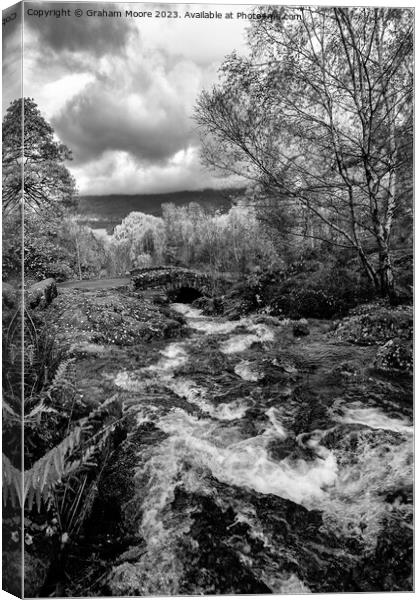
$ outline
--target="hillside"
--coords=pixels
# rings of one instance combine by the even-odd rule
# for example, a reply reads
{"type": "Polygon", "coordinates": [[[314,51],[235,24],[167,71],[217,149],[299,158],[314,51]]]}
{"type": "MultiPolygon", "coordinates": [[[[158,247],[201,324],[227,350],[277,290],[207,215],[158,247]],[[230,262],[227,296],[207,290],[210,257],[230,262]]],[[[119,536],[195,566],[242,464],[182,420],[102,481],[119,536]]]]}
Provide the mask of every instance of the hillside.
{"type": "Polygon", "coordinates": [[[208,209],[228,210],[232,204],[232,200],[243,193],[243,189],[228,189],[224,190],[206,189],[197,191],[185,191],[168,193],[125,195],[120,194],[106,195],[88,195],[80,196],[78,212],[81,217],[79,221],[95,228],[106,228],[110,231],[126,217],[130,212],[137,211],[158,216],[162,215],[162,204],[171,203],[180,206],[195,202],[208,209]]]}

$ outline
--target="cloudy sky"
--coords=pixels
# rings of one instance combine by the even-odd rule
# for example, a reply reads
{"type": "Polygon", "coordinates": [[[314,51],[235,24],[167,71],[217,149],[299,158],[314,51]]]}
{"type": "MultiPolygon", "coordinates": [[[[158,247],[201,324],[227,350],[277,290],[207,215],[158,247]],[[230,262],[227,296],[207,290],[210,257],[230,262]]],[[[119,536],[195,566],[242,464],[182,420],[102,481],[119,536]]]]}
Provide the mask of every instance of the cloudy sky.
{"type": "MultiPolygon", "coordinates": [[[[28,15],[28,8],[48,10],[84,8],[118,10],[150,10],[171,8],[183,13],[187,10],[215,10],[215,6],[193,5],[97,4],[52,3],[25,3],[24,95],[34,98],[46,119],[52,124],[58,137],[73,151],[74,160],[68,166],[76,178],[80,192],[85,194],[146,193],[221,186],[226,184],[200,167],[198,139],[195,123],[191,118],[196,98],[202,89],[210,87],[217,79],[217,70],[225,56],[235,49],[240,53],[245,52],[245,22],[224,20],[151,19],[90,17],[41,17],[28,15]]],[[[12,60],[20,46],[17,34],[4,37],[4,106],[20,95],[16,77],[16,61],[12,60]]],[[[226,4],[220,10],[229,11],[226,4]]]]}

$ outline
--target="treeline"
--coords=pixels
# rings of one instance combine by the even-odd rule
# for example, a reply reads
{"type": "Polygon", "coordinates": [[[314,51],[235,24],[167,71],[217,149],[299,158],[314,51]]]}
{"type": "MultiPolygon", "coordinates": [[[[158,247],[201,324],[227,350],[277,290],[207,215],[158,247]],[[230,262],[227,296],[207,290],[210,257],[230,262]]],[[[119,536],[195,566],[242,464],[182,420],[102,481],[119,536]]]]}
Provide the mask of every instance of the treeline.
{"type": "MultiPolygon", "coordinates": [[[[255,193],[244,196],[226,212],[206,209],[195,203],[184,206],[162,205],[162,218],[133,211],[115,229],[112,235],[102,234],[80,224],[74,214],[68,213],[57,218],[40,219],[38,215],[28,213],[25,223],[24,267],[27,283],[53,276],[56,280],[100,278],[126,276],[132,269],[165,265],[188,267],[213,273],[228,272],[239,275],[241,279],[255,289],[257,296],[263,298],[265,293],[261,286],[265,286],[269,297],[284,296],[280,304],[293,306],[303,302],[299,294],[309,290],[304,299],[312,312],[321,301],[322,307],[316,312],[323,315],[345,312],[346,308],[375,296],[376,292],[354,250],[321,239],[324,234],[321,224],[312,222],[306,211],[298,207],[286,214],[275,203],[275,199],[255,193]]],[[[411,215],[402,210],[395,218],[393,235],[392,258],[400,299],[408,301],[412,294],[411,215]]],[[[20,236],[5,234],[4,238],[3,271],[9,278],[19,271],[19,252],[20,236]]],[[[370,262],[377,264],[379,260],[376,247],[366,247],[370,262]]],[[[12,233],[16,225],[9,218],[3,225],[12,233]]]]}
{"type": "Polygon", "coordinates": [[[213,271],[229,271],[241,273],[248,272],[257,265],[272,266],[280,260],[274,245],[263,224],[259,222],[254,207],[235,206],[225,213],[207,211],[195,203],[179,207],[169,203],[162,207],[163,216],[160,218],[140,213],[130,213],[116,229],[108,242],[111,261],[107,270],[116,274],[137,267],[145,267],[163,264],[169,264],[213,271]]]}
{"type": "MultiPolygon", "coordinates": [[[[272,269],[279,265],[282,261],[274,240],[265,224],[259,220],[255,207],[244,205],[233,206],[228,212],[209,211],[194,202],[186,206],[162,205],[163,217],[157,217],[139,212],[131,212],[114,230],[113,235],[102,235],[86,226],[80,225],[74,215],[42,223],[37,219],[28,219],[25,224],[25,272],[28,278],[36,280],[52,276],[58,280],[124,276],[133,268],[167,265],[174,265],[215,272],[224,271],[247,274],[257,266],[272,269]]],[[[19,241],[15,236],[9,236],[4,255],[4,270],[11,273],[17,271],[19,255],[17,245],[19,241]]]]}

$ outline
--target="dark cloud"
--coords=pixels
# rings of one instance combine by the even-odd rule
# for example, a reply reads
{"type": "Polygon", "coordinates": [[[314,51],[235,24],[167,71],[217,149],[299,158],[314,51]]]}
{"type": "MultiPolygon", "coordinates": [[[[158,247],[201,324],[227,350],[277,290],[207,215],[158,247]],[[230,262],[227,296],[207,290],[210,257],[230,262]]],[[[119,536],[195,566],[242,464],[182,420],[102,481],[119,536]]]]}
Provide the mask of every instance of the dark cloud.
{"type": "Polygon", "coordinates": [[[135,29],[134,24],[129,20],[124,18],[92,17],[84,16],[78,17],[73,14],[75,9],[81,7],[86,14],[87,9],[100,10],[119,10],[119,4],[81,4],[61,2],[47,2],[43,3],[25,3],[25,26],[39,33],[40,42],[46,54],[52,50],[59,53],[65,51],[76,53],[88,50],[92,58],[114,53],[123,50],[131,34],[135,29]],[[53,10],[58,13],[62,10],[70,10],[72,16],[35,16],[33,12],[53,10]]]}
{"type": "Polygon", "coordinates": [[[142,163],[163,163],[181,149],[186,148],[193,137],[192,124],[180,106],[171,104],[162,98],[160,102],[137,111],[115,93],[104,95],[103,90],[96,89],[94,85],[88,87],[79,95],[68,103],[60,115],[53,120],[53,127],[58,135],[72,150],[76,164],[98,158],[106,151],[126,151],[142,163]]]}
{"type": "Polygon", "coordinates": [[[186,148],[197,140],[191,115],[196,96],[201,88],[202,72],[193,62],[181,59],[177,62],[168,62],[164,53],[159,50],[145,50],[138,42],[128,57],[115,55],[102,59],[101,69],[93,74],[94,79],[77,94],[71,97],[53,117],[52,124],[58,136],[72,149],[76,164],[97,159],[108,151],[121,151],[129,154],[141,164],[163,164],[177,152],[186,148]]]}
{"type": "Polygon", "coordinates": [[[198,156],[199,143],[192,115],[198,93],[215,81],[219,64],[227,53],[243,39],[243,24],[224,22],[218,24],[216,37],[213,23],[188,23],[182,19],[171,22],[153,19],[145,23],[124,18],[87,17],[86,10],[125,10],[127,5],[117,4],[59,2],[25,3],[25,10],[71,10],[72,16],[26,16],[27,34],[25,38],[25,94],[34,97],[60,140],[72,150],[74,159],[70,166],[81,188],[86,193],[134,192],[138,189],[152,191],[187,188],[196,189],[204,185],[212,185],[213,179],[201,169],[198,156]],[[79,6],[86,14],[79,18],[72,14],[79,6]]]}

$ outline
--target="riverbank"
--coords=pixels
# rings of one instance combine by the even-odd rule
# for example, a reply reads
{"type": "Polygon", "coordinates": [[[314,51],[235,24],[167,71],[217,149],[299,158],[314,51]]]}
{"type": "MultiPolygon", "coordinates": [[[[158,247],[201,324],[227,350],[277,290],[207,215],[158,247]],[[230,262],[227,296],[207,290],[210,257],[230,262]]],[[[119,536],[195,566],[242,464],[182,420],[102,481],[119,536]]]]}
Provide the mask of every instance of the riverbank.
{"type": "MultiPolygon", "coordinates": [[[[256,313],[236,320],[208,316],[188,305],[163,303],[159,295],[147,297],[123,290],[91,291],[62,290],[45,314],[59,341],[73,359],[78,392],[92,406],[116,396],[125,416],[125,431],[101,476],[91,514],[78,538],[69,540],[65,569],[68,577],[57,582],[51,572],[48,585],[60,583],[63,595],[172,595],[177,594],[410,590],[412,498],[411,494],[412,396],[410,369],[378,369],[377,352],[385,344],[383,329],[370,326],[371,342],[348,335],[367,326],[358,315],[350,315],[347,321],[289,320],[256,313]]],[[[378,310],[370,308],[371,322],[378,310]]],[[[409,332],[409,318],[405,312],[405,324],[409,332]]]]}
{"type": "MultiPolygon", "coordinates": [[[[35,375],[24,375],[40,390],[29,397],[28,413],[41,422],[27,434],[37,445],[37,455],[26,449],[32,462],[78,427],[86,428],[85,452],[93,453],[86,471],[88,496],[83,490],[83,473],[76,480],[87,508],[80,516],[73,505],[27,510],[26,536],[27,594],[32,596],[147,595],[411,590],[412,514],[412,307],[391,307],[382,301],[357,306],[341,319],[292,319],[268,314],[264,307],[241,314],[221,315],[203,299],[192,304],[170,303],[161,289],[134,291],[118,283],[105,289],[59,289],[49,294],[45,283],[29,311],[27,361],[35,375]],[[96,430],[107,441],[92,446],[89,440],[96,430]]],[[[6,550],[11,561],[19,546],[11,521],[6,550]]]]}

